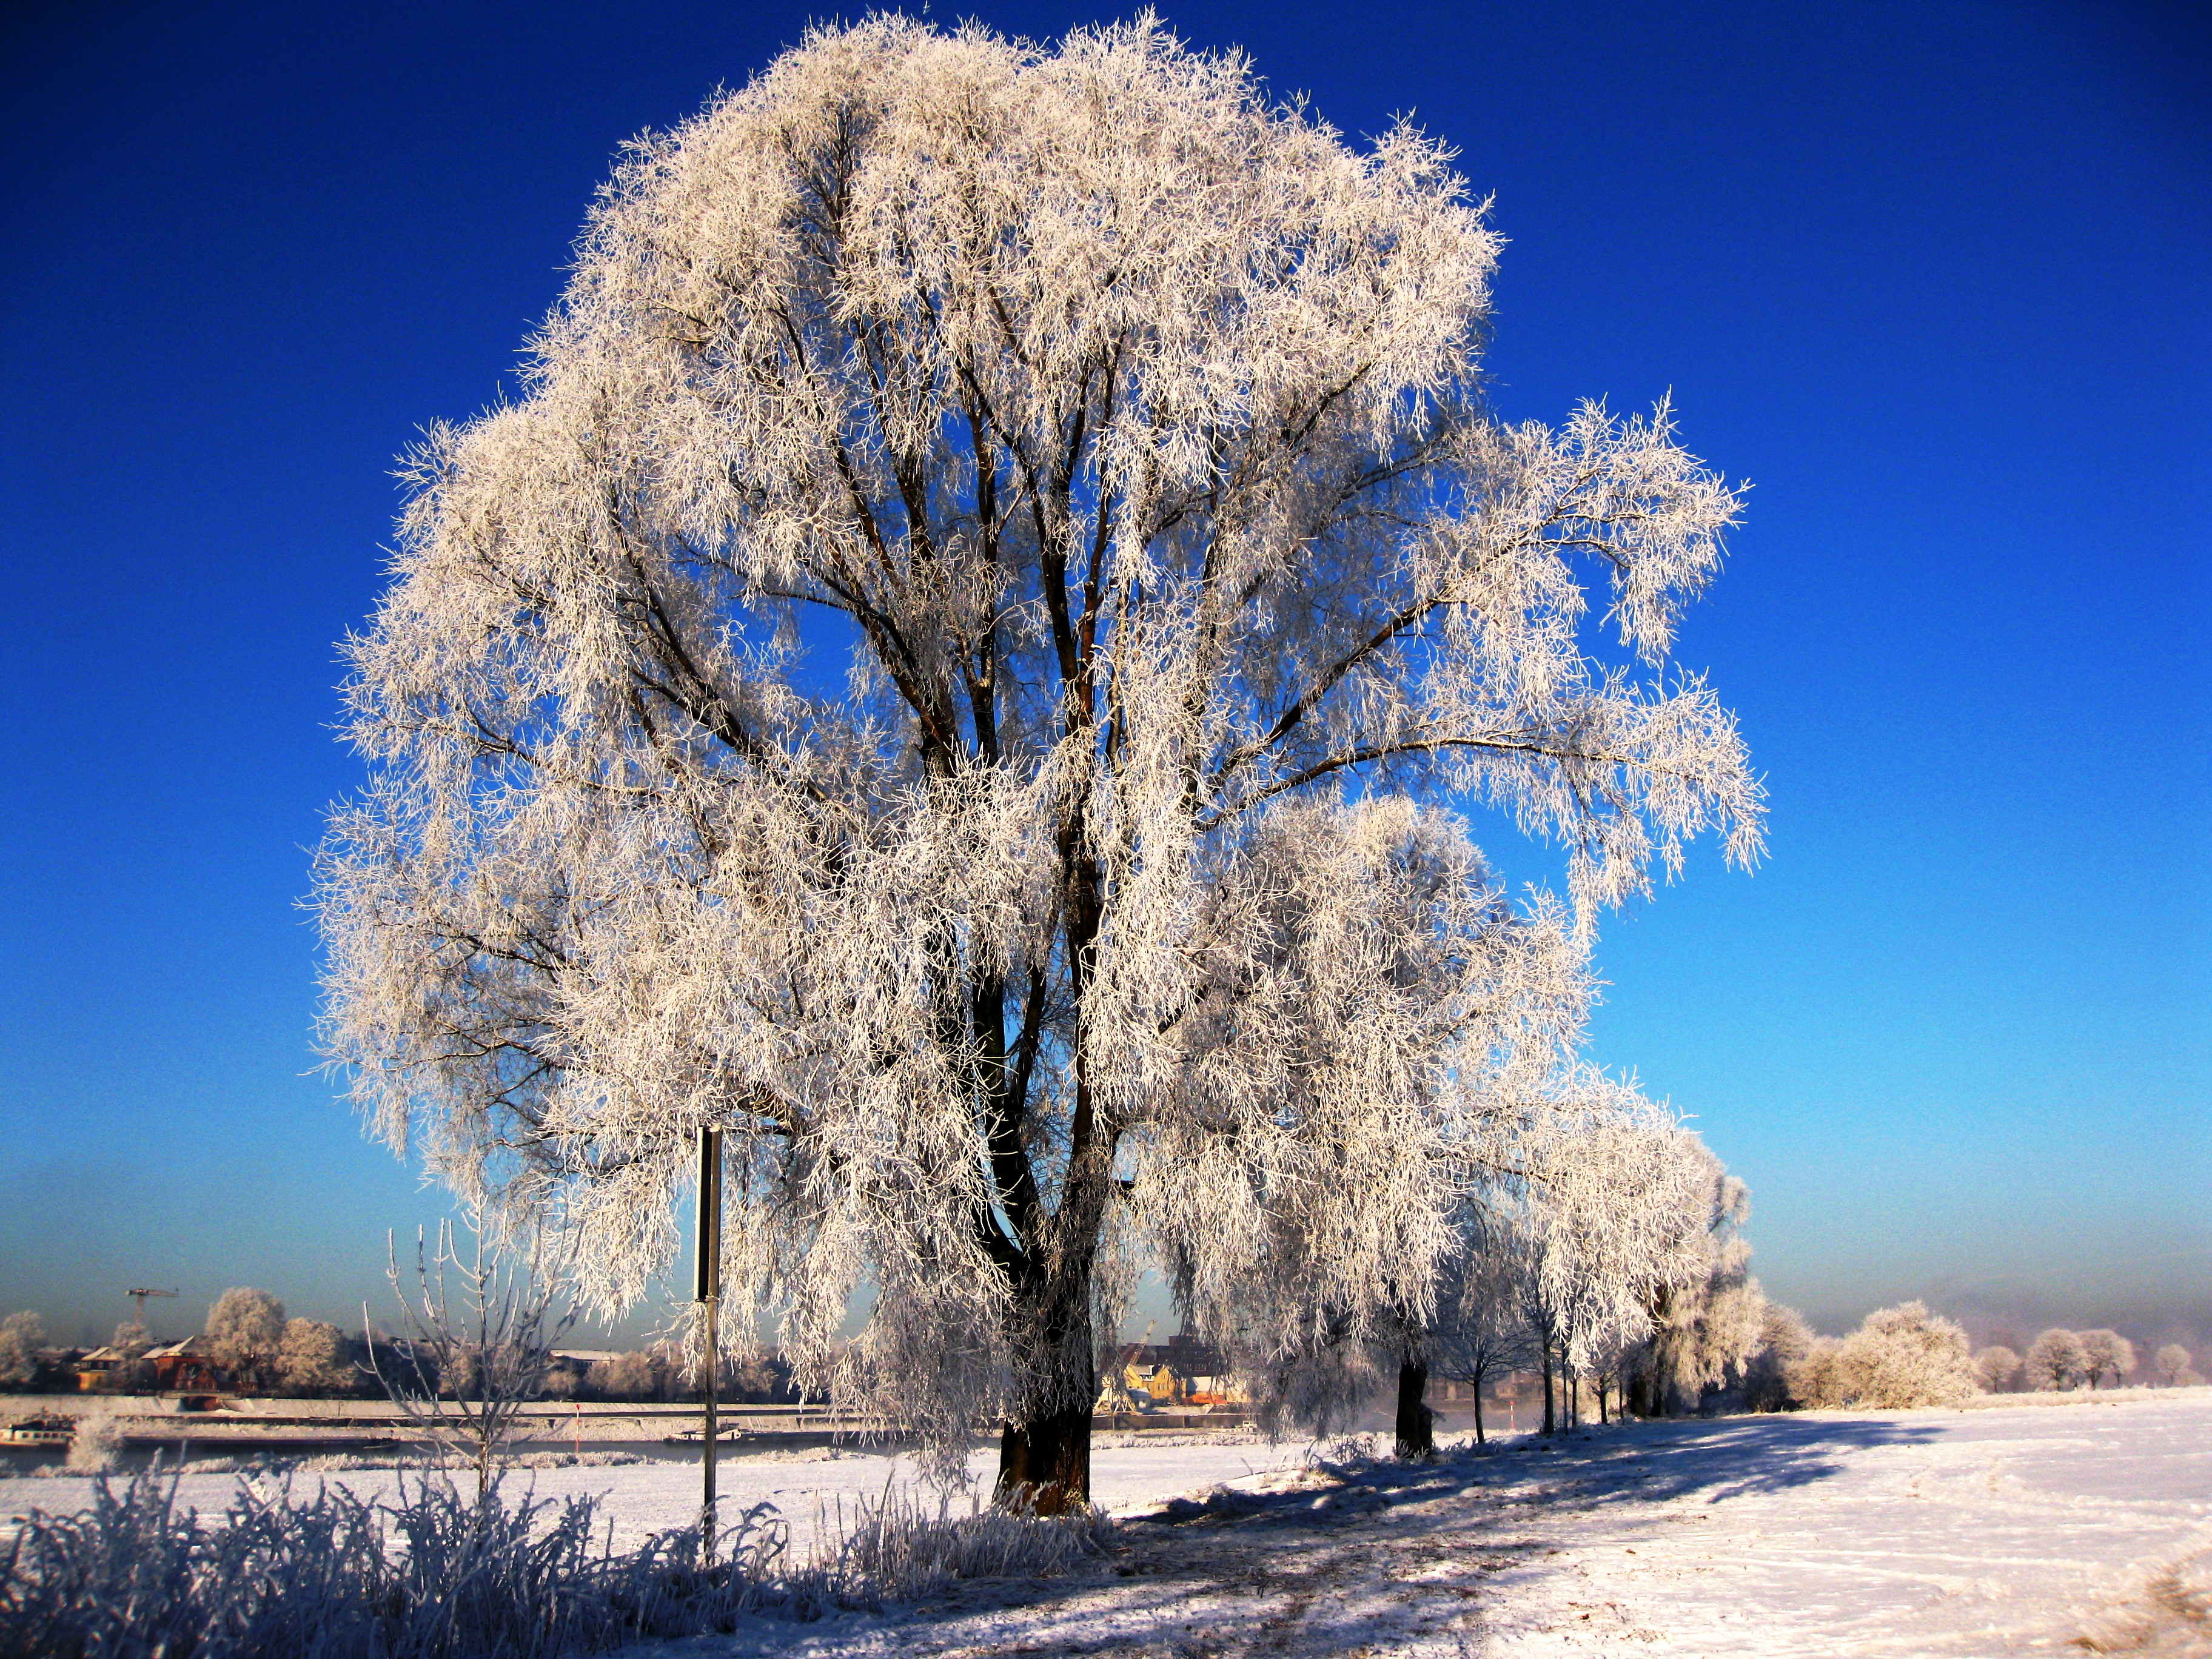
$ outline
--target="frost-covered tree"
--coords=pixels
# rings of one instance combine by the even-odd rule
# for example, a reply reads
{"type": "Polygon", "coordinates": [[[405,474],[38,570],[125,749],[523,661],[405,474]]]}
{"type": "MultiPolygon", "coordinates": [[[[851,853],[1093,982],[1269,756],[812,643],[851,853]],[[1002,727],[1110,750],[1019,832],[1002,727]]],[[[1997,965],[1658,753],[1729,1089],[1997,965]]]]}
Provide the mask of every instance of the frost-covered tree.
{"type": "Polygon", "coordinates": [[[263,1385],[273,1372],[285,1333],[286,1314],[282,1302],[268,1291],[252,1287],[233,1287],[224,1291],[209,1311],[204,1331],[211,1340],[216,1361],[240,1388],[250,1390],[263,1385]]]}
{"type": "MultiPolygon", "coordinates": [[[[1362,1117],[1344,1114],[1339,1139],[1326,1119],[1315,1121],[1304,1148],[1304,1184],[1342,1187],[1367,1179],[1379,1156],[1394,1156],[1400,1181],[1356,1224],[1336,1205],[1278,1202],[1249,1205],[1239,1219],[1246,1233],[1237,1255],[1171,1253],[1170,1277],[1178,1299],[1247,1377],[1262,1426],[1324,1434],[1361,1413],[1376,1387],[1395,1378],[1395,1440],[1401,1456],[1422,1456],[1433,1449],[1433,1415],[1425,1403],[1431,1333],[1443,1313],[1432,1276],[1466,1270],[1473,1253],[1526,1238],[1527,1167],[1531,1148],[1550,1145],[1565,1123],[1576,1129],[1608,1121],[1617,1103],[1595,1072],[1564,1060],[1579,1040],[1591,988],[1583,946],[1550,906],[1537,905],[1534,913],[1488,929],[1481,956],[1459,951],[1459,973],[1479,973],[1475,995],[1439,1000],[1466,1016],[1448,1051],[1451,1066],[1425,1081],[1437,1096],[1403,1115],[1424,1131],[1387,1154],[1366,1140],[1362,1117]],[[1363,1273],[1343,1273],[1346,1224],[1362,1225],[1371,1255],[1363,1273]]],[[[1437,981],[1408,952],[1401,989],[1417,998],[1437,981]]]]}
{"type": "Polygon", "coordinates": [[[299,1395],[314,1395],[349,1386],[356,1380],[355,1368],[344,1359],[343,1334],[336,1324],[296,1317],[287,1322],[274,1364],[275,1373],[285,1389],[299,1395]]]}
{"type": "Polygon", "coordinates": [[[1716,1194],[1728,1197],[1732,1218],[1741,1218],[1741,1192],[1728,1188],[1717,1159],[1666,1110],[1647,1101],[1633,1086],[1580,1063],[1564,1072],[1551,1109],[1526,1127],[1520,1140],[1512,1188],[1529,1242],[1530,1269],[1523,1279],[1523,1311],[1539,1340],[1539,1367],[1546,1388],[1545,1432],[1557,1426],[1553,1378],[1571,1389],[1580,1377],[1614,1367],[1656,1328],[1657,1310],[1711,1275],[1714,1262],[1716,1194]]]}
{"type": "Polygon", "coordinates": [[[1707,830],[1739,861],[1756,854],[1762,801],[1730,714],[1669,655],[1679,617],[1715,574],[1739,495],[1674,443],[1670,410],[1626,420],[1586,404],[1558,429],[1502,424],[1484,406],[1480,363],[1498,241],[1437,143],[1401,125],[1363,149],[1265,92],[1243,58],[1190,54],[1148,19],[1040,46],[887,16],[813,33],[744,89],[632,149],[592,212],[567,296],[532,343],[523,399],[427,442],[386,598],[351,652],[349,734],[373,769],[368,793],[336,812],[320,863],[329,1048],[378,1127],[460,1190],[573,1228],[587,1293],[611,1310],[667,1267],[695,1130],[723,1125],[731,1154],[726,1331],[742,1342],[771,1314],[808,1383],[915,1428],[948,1467],[979,1416],[1004,1420],[1000,1484],[1050,1510],[1085,1492],[1097,1344],[1139,1239],[1184,1263],[1201,1297],[1251,1278],[1261,1212],[1325,1241],[1301,1319],[1422,1295],[1448,1236],[1455,1052],[1477,1046],[1512,916],[1455,823],[1413,802],[1464,791],[1563,843],[1574,918],[1642,890],[1707,830]],[[835,1338],[863,1281],[874,1311],[848,1347],[835,1338]]]}
{"type": "Polygon", "coordinates": [[[1779,1303],[1765,1302],[1761,1313],[1758,1345],[1744,1364],[1743,1384],[1746,1402],[1755,1412],[1784,1411],[1801,1403],[1793,1389],[1792,1376],[1811,1353],[1815,1339],[1807,1322],[1796,1310],[1779,1303]]]}
{"type": "Polygon", "coordinates": [[[2201,1381],[2193,1370],[2191,1352],[2185,1346],[2177,1343],[2162,1345],[2156,1352],[2154,1359],[2154,1373],[2160,1386],[2171,1388],[2201,1381]]]}
{"type": "Polygon", "coordinates": [[[2100,1328],[2077,1333],[2082,1356],[2081,1373],[2091,1389],[2098,1388],[2108,1375],[2117,1386],[2122,1377],[2135,1369],[2136,1357],[2132,1342],[2110,1329],[2100,1328]]]}
{"type": "Polygon", "coordinates": [[[27,1310],[9,1315],[0,1324],[0,1385],[21,1387],[35,1380],[39,1370],[38,1351],[46,1343],[42,1320],[37,1312],[27,1310]]]}
{"type": "Polygon", "coordinates": [[[1689,1231],[1679,1218],[1671,1224],[1681,1231],[1680,1248],[1692,1259],[1678,1262],[1669,1274],[1654,1276],[1650,1291],[1650,1333],[1626,1349],[1619,1363],[1629,1377],[1625,1402],[1644,1416],[1694,1407],[1708,1389],[1740,1379],[1761,1344],[1766,1300],[1747,1269],[1752,1249],[1741,1232],[1749,1215],[1748,1188],[1693,1135],[1683,1135],[1680,1155],[1690,1167],[1685,1173],[1698,1194],[1701,1227],[1689,1231]]]}
{"type": "Polygon", "coordinates": [[[2041,1333],[2032,1343],[2024,1361],[2024,1371],[2030,1387],[2040,1390],[2063,1390],[2074,1387],[2087,1373],[2087,1362],[2079,1336],[2070,1330],[2054,1327],[2041,1333]]]}
{"type": "Polygon", "coordinates": [[[1973,1364],[1977,1379],[1985,1392],[1998,1393],[2008,1391],[2021,1374],[2022,1358],[2010,1347],[2002,1345],[1994,1345],[1984,1348],[1976,1354],[1973,1364]]]}

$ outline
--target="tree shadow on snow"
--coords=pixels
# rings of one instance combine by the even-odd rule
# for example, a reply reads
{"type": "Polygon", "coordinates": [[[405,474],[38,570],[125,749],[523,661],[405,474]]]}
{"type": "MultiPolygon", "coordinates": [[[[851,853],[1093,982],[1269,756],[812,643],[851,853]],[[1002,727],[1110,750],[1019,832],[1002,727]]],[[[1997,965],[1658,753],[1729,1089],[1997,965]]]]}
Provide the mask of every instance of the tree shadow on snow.
{"type": "Polygon", "coordinates": [[[1848,1419],[1773,1415],[1658,1421],[1564,1434],[1547,1443],[1531,1436],[1424,1462],[1316,1460],[1304,1480],[1270,1480],[1259,1491],[1225,1486],[1174,1499],[1120,1522],[1109,1557],[1059,1579],[972,1581],[884,1613],[916,1636],[964,1620],[1047,1616],[1038,1632],[1052,1651],[1092,1656],[1241,1653],[1272,1646],[1277,1618],[1264,1616],[1223,1647],[1218,1617],[1239,1618],[1215,1596],[1256,1595],[1317,1640],[1335,1617],[1329,1585],[1347,1561],[1367,1551],[1449,1546],[1425,1586],[1437,1598],[1480,1597],[1487,1577],[1547,1552],[1549,1520],[1691,1500],[1705,1504],[1804,1487],[1842,1473],[1855,1453],[1936,1440],[1940,1425],[1881,1418],[1848,1419]],[[1094,1604],[1087,1616],[1066,1603],[1118,1583],[1109,1618],[1094,1604]],[[1055,1605],[1073,1622],[1054,1629],[1055,1605]]]}
{"type": "Polygon", "coordinates": [[[1553,1474],[1556,1495],[1589,1504],[1668,1502],[1698,1498],[1708,1502],[1797,1489],[1840,1474],[1851,1454],[1888,1447],[1929,1443],[1942,1433],[1936,1422],[1760,1414],[1705,1419],[1662,1419],[1563,1435],[1549,1443],[1526,1437],[1476,1461],[1476,1484],[1495,1484],[1553,1474]]]}

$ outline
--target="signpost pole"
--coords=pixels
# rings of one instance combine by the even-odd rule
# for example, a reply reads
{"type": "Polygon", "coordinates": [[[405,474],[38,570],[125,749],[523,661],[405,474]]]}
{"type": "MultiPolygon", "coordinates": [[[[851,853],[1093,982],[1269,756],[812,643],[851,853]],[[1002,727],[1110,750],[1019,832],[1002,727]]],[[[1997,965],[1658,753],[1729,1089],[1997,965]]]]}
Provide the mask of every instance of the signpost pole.
{"type": "Polygon", "coordinates": [[[721,1255],[721,1130],[702,1127],[699,1133],[698,1202],[695,1298],[702,1308],[703,1376],[702,1471],[703,1488],[702,1516],[702,1559],[712,1564],[716,1541],[716,1460],[718,1447],[718,1324],[721,1255]]]}

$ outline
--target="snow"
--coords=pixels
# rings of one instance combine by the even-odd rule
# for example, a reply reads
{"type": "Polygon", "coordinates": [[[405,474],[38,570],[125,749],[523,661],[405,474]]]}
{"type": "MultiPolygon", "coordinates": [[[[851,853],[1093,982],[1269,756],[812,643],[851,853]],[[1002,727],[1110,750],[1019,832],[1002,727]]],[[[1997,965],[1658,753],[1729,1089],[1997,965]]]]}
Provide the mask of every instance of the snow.
{"type": "MultiPolygon", "coordinates": [[[[803,1558],[823,1510],[834,1522],[836,1504],[883,1494],[887,1484],[921,1486],[914,1459],[905,1455],[817,1447],[795,1451],[723,1455],[718,1462],[717,1486],[725,1525],[753,1504],[773,1503],[791,1524],[794,1553],[803,1558]]],[[[1109,1510],[1143,1505],[1164,1492],[1235,1480],[1304,1462],[1306,1448],[1214,1436],[1174,1437],[1171,1443],[1134,1443],[1136,1436],[1098,1436],[1093,1496],[1109,1510]]],[[[515,1470],[507,1476],[507,1489],[554,1500],[581,1493],[604,1495],[617,1547],[631,1546],[649,1533],[692,1524],[698,1516],[702,1490],[698,1463],[671,1458],[617,1466],[592,1465],[515,1470]]],[[[53,1513],[88,1507],[94,1486],[91,1476],[0,1479],[0,1516],[15,1516],[35,1506],[53,1513]]],[[[238,1483],[235,1473],[191,1474],[188,1467],[177,1486],[178,1507],[214,1514],[224,1509],[238,1483]]],[[[394,1468],[298,1474],[295,1481],[307,1491],[325,1479],[370,1499],[392,1498],[404,1475],[394,1468]]],[[[984,1496],[997,1458],[994,1447],[975,1451],[969,1467],[984,1496]]]]}
{"type": "MultiPolygon", "coordinates": [[[[2091,1650],[2212,1655],[2212,1389],[2123,1392],[2056,1409],[1988,1403],[1981,1409],[1723,1418],[1592,1429],[1547,1446],[1528,1436],[1480,1454],[1454,1441],[1437,1464],[1405,1466],[1250,1443],[1125,1444],[1104,1436],[1093,1455],[1099,1498],[1124,1517],[1117,1557],[1082,1577],[1042,1583],[962,1585],[930,1604],[667,1644],[668,1659],[1057,1653],[1124,1656],[1284,1654],[1759,1656],[1968,1656],[2091,1650]]],[[[908,1476],[906,1459],[845,1455],[813,1461],[730,1460],[721,1489],[740,1502],[772,1499],[803,1528],[819,1509],[908,1476]]],[[[606,1491],[624,1531],[682,1523],[696,1500],[696,1471],[678,1464],[536,1471],[538,1492],[606,1491]]],[[[0,1481],[0,1512],[82,1502],[83,1480],[0,1481]]],[[[228,1477],[187,1477],[187,1501],[219,1506],[228,1477]]],[[[366,1471],[332,1476],[362,1490],[391,1477],[366,1471]]]]}

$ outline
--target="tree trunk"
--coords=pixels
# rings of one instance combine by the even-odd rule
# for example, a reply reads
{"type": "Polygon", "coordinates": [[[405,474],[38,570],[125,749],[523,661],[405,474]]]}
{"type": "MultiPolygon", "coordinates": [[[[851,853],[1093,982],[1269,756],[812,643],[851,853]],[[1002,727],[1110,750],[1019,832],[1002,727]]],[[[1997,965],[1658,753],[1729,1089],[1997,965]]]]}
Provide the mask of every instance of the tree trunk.
{"type": "Polygon", "coordinates": [[[1478,1445],[1486,1444],[1482,1413],[1481,1391],[1482,1382],[1479,1377],[1473,1384],[1473,1393],[1474,1413],[1474,1420],[1478,1445]]]}
{"type": "Polygon", "coordinates": [[[1088,1504],[1091,1462],[1091,1403],[1087,1401],[1079,1407],[1068,1407],[1024,1424],[1008,1423],[1003,1429],[995,1501],[1003,1507],[1029,1510],[1040,1516],[1057,1515],[1088,1504]]]}
{"type": "Polygon", "coordinates": [[[1555,1433],[1556,1425],[1551,1346],[1547,1342],[1541,1346],[1541,1377],[1544,1396],[1542,1435],[1549,1437],[1555,1433]]]}
{"type": "Polygon", "coordinates": [[[1429,1455],[1434,1451],[1433,1426],[1434,1415],[1424,1401],[1430,1370],[1425,1363],[1409,1359],[1401,1363],[1399,1378],[1395,1423],[1395,1454],[1402,1459],[1429,1455]]]}
{"type": "Polygon", "coordinates": [[[1017,1410],[1003,1426],[995,1501],[1001,1506],[1046,1516],[1081,1509],[1089,1503],[1091,1420],[1098,1390],[1091,1327],[1087,1255],[1079,1267],[1063,1261],[1061,1272],[1040,1285],[1036,1279],[1017,1288],[1012,1336],[1017,1370],[1017,1410]]]}

